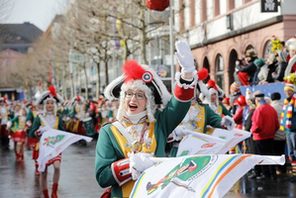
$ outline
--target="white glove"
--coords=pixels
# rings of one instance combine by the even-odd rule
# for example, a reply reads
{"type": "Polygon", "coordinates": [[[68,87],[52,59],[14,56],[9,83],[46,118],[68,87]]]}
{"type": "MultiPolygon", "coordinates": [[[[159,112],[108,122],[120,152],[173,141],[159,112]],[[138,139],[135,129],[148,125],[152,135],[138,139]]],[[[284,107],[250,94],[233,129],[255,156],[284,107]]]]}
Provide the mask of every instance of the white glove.
{"type": "Polygon", "coordinates": [[[12,122],[10,121],[8,121],[6,127],[7,131],[8,130],[11,128],[12,124],[12,122]]]}
{"type": "Polygon", "coordinates": [[[192,54],[191,49],[189,45],[186,40],[180,40],[175,43],[175,47],[177,51],[175,54],[178,62],[182,69],[181,73],[189,73],[195,71],[194,59],[192,54]]]}
{"type": "Polygon", "coordinates": [[[47,126],[43,126],[45,127],[40,127],[39,130],[41,135],[45,132],[50,130],[51,128],[47,126]]]}
{"type": "Polygon", "coordinates": [[[131,153],[129,154],[130,166],[130,171],[132,175],[132,179],[135,180],[137,180],[142,173],[144,171],[154,165],[154,162],[151,160],[152,154],[148,153],[144,153],[140,152],[138,153],[131,153]]]}
{"type": "Polygon", "coordinates": [[[179,141],[183,139],[182,138],[186,135],[187,135],[185,128],[181,126],[177,126],[179,127],[176,127],[172,133],[168,136],[167,142],[170,143],[175,141],[179,141]]]}
{"type": "Polygon", "coordinates": [[[29,128],[30,127],[32,126],[32,122],[30,120],[26,122],[26,124],[29,128]]]}
{"type": "Polygon", "coordinates": [[[227,128],[228,130],[232,130],[234,127],[235,123],[233,119],[229,116],[225,116],[222,118],[221,125],[227,128]]]}

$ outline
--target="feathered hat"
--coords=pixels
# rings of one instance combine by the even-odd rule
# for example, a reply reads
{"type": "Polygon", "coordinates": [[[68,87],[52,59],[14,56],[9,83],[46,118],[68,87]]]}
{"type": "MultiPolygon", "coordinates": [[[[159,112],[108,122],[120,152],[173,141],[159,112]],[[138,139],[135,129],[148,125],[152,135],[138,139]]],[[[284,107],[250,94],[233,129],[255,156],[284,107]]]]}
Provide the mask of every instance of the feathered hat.
{"type": "Polygon", "coordinates": [[[216,93],[219,98],[223,98],[224,94],[224,91],[218,86],[214,80],[209,79],[207,83],[207,86],[209,90],[211,96],[212,93],[216,93]]]}
{"type": "Polygon", "coordinates": [[[222,101],[223,104],[226,105],[230,106],[230,98],[229,97],[225,97],[222,101]]]}
{"type": "Polygon", "coordinates": [[[197,72],[197,78],[198,76],[197,80],[198,79],[196,87],[199,93],[201,93],[205,94],[206,93],[203,93],[207,91],[207,87],[206,86],[203,82],[206,78],[207,80],[208,74],[208,70],[205,68],[203,68],[197,72]]]}
{"type": "Polygon", "coordinates": [[[74,97],[73,97],[71,101],[71,105],[73,105],[75,102],[80,103],[85,101],[84,97],[78,95],[74,97]]]}
{"type": "Polygon", "coordinates": [[[238,105],[242,107],[246,105],[247,104],[246,101],[246,97],[242,95],[241,95],[235,100],[234,104],[237,105],[238,105]]]}
{"type": "Polygon", "coordinates": [[[60,95],[56,93],[56,90],[54,86],[52,85],[50,86],[49,86],[47,91],[43,92],[37,100],[36,103],[39,104],[44,104],[45,101],[49,100],[53,100],[57,103],[63,103],[63,99],[60,95]]]}
{"type": "Polygon", "coordinates": [[[144,91],[147,99],[147,105],[146,107],[149,121],[154,121],[154,113],[156,109],[162,110],[166,105],[170,99],[171,95],[161,80],[156,73],[156,72],[147,66],[138,64],[135,60],[127,60],[123,66],[123,74],[111,82],[105,89],[104,94],[106,98],[110,100],[115,99],[120,99],[120,102],[117,117],[118,120],[121,120],[125,113],[123,101],[124,101],[125,93],[128,89],[138,89],[144,91]]]}

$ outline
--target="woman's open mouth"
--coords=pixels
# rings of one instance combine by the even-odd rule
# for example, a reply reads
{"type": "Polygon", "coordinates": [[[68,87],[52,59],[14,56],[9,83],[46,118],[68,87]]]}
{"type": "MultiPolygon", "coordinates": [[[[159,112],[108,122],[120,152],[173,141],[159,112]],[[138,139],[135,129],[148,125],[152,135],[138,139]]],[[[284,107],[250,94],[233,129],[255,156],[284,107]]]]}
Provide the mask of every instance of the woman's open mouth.
{"type": "Polygon", "coordinates": [[[138,106],[135,104],[129,104],[128,106],[130,110],[131,112],[132,110],[132,112],[137,110],[138,106]]]}

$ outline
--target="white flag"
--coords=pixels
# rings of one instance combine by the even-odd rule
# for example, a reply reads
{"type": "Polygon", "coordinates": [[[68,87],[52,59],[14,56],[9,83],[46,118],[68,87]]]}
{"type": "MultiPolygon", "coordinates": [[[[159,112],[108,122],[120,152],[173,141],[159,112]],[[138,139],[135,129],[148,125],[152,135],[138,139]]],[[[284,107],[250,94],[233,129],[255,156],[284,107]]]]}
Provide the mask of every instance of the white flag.
{"type": "Polygon", "coordinates": [[[244,154],[237,154],[233,155],[200,155],[172,158],[155,158],[157,162],[161,160],[164,161],[144,171],[144,172],[136,182],[131,193],[130,197],[134,198],[169,197],[175,198],[186,197],[200,197],[204,198],[213,197],[223,197],[240,178],[256,165],[271,164],[279,164],[283,165],[285,162],[285,156],[267,156],[244,154]]]}
{"type": "Polygon", "coordinates": [[[225,147],[226,143],[226,141],[220,138],[205,134],[193,131],[186,131],[187,135],[183,138],[179,145],[177,155],[176,154],[177,157],[182,156],[198,154],[218,154],[225,147]]]}
{"type": "Polygon", "coordinates": [[[220,154],[224,154],[239,143],[248,138],[251,136],[251,133],[246,131],[234,128],[233,130],[227,130],[216,128],[211,135],[217,137],[218,137],[226,141],[226,143],[224,147],[219,153],[220,154]]]}
{"type": "Polygon", "coordinates": [[[249,132],[237,129],[234,129],[230,131],[222,129],[215,129],[211,135],[201,133],[189,130],[185,130],[187,135],[183,138],[179,145],[177,156],[193,155],[198,154],[224,154],[239,143],[244,140],[250,137],[251,133],[249,132]]]}
{"type": "Polygon", "coordinates": [[[74,134],[54,129],[48,127],[44,127],[43,130],[44,131],[40,139],[39,148],[39,156],[37,160],[39,164],[38,170],[42,172],[44,172],[46,165],[47,162],[57,156],[69,146],[73,143],[74,143],[82,139],[83,139],[88,142],[89,142],[93,139],[92,138],[84,136],[74,134]]]}

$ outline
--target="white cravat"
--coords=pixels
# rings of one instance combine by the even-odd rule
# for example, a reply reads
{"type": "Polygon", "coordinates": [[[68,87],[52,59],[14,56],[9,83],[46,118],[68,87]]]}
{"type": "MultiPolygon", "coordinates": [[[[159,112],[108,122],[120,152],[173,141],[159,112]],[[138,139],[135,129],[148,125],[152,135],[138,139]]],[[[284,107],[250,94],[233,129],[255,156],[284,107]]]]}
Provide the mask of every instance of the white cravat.
{"type": "Polygon", "coordinates": [[[56,116],[54,114],[50,113],[46,113],[44,117],[45,120],[51,128],[55,128],[54,127],[56,120],[56,116]]]}
{"type": "Polygon", "coordinates": [[[146,116],[147,116],[147,112],[145,111],[142,112],[137,114],[132,114],[126,113],[126,118],[133,124],[138,124],[139,121],[146,116]]]}

